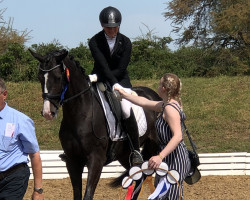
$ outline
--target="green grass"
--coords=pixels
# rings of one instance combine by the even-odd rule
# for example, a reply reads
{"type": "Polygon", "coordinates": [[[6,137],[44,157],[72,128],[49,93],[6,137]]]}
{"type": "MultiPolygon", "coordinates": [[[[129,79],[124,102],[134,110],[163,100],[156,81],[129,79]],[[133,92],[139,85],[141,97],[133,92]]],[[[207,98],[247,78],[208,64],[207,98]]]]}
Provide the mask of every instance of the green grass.
{"type": "MultiPolygon", "coordinates": [[[[183,78],[182,99],[185,112],[187,116],[186,124],[198,148],[198,153],[227,152],[250,152],[250,129],[249,125],[250,119],[250,77],[246,76],[228,77],[223,76],[212,78],[183,78]]],[[[7,82],[9,95],[7,101],[9,105],[23,112],[32,118],[35,122],[37,137],[42,150],[62,149],[58,137],[59,128],[62,115],[61,108],[59,111],[58,118],[52,121],[45,120],[40,114],[42,107],[41,89],[39,83],[24,82],[18,83],[7,82]]],[[[147,86],[157,91],[158,84],[159,80],[144,80],[142,81],[132,81],[133,86],[147,86]]]]}

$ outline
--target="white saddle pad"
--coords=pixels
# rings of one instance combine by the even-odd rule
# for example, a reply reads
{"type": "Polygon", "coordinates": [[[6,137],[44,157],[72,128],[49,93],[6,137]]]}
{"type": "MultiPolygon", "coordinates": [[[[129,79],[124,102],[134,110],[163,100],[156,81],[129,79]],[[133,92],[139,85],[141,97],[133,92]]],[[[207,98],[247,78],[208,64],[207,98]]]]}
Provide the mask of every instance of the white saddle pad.
{"type": "MultiPolygon", "coordinates": [[[[108,124],[108,128],[110,139],[113,141],[117,141],[122,140],[127,137],[127,134],[123,131],[121,134],[121,129],[119,125],[117,124],[116,126],[116,121],[114,116],[108,103],[102,91],[101,92],[98,86],[97,89],[97,90],[101,100],[105,115],[107,119],[108,124]]],[[[139,136],[140,137],[144,135],[147,129],[147,125],[146,118],[143,108],[139,106],[133,104],[132,107],[137,123],[138,126],[139,136]]],[[[133,95],[138,95],[134,92],[133,90],[133,95]]]]}

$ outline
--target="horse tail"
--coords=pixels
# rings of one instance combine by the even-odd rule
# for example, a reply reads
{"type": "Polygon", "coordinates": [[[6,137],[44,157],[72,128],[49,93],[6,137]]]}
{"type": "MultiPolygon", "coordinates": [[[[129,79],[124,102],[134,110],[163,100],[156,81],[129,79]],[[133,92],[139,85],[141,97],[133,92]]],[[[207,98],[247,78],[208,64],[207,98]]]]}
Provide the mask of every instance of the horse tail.
{"type": "Polygon", "coordinates": [[[110,187],[115,188],[120,187],[122,185],[122,181],[124,178],[124,177],[128,176],[128,170],[125,171],[118,177],[112,180],[109,184],[110,187]]]}

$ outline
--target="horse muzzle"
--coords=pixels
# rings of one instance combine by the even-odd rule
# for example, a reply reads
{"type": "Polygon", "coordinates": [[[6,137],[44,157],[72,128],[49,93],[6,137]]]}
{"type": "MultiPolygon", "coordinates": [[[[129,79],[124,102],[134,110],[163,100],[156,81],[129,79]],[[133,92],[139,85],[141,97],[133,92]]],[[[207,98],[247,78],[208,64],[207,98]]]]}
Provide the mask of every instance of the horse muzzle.
{"type": "Polygon", "coordinates": [[[51,120],[57,116],[58,108],[56,105],[48,100],[45,99],[44,101],[43,110],[41,112],[42,115],[45,119],[50,120],[51,120]]]}

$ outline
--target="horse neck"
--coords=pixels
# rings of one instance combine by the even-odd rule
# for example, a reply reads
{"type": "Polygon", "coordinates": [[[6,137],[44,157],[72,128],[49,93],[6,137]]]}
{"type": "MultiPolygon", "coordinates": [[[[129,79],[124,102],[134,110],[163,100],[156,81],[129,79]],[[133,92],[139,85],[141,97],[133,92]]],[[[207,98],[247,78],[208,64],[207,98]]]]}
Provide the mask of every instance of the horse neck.
{"type": "Polygon", "coordinates": [[[75,123],[82,123],[82,122],[78,120],[83,116],[88,116],[90,112],[91,114],[93,109],[92,103],[93,99],[93,97],[88,82],[81,73],[82,72],[77,72],[80,74],[77,74],[76,75],[72,73],[70,81],[68,87],[67,91],[65,94],[65,101],[62,107],[63,113],[63,117],[64,123],[68,124],[70,126],[75,123]]]}
{"type": "MultiPolygon", "coordinates": [[[[63,62],[64,62],[65,66],[69,68],[70,75],[69,79],[67,93],[66,91],[65,96],[66,98],[70,98],[75,95],[76,95],[89,88],[89,84],[85,74],[81,71],[80,67],[76,66],[76,63],[75,63],[67,57],[66,57],[63,62]]],[[[79,96],[83,97],[87,96],[83,94],[79,96]]],[[[79,98],[81,97],[77,97],[76,99],[79,98]]]]}
{"type": "Polygon", "coordinates": [[[74,95],[88,88],[89,86],[88,82],[85,78],[78,75],[76,76],[71,75],[70,80],[68,87],[69,92],[74,94],[72,95],[74,95]]]}

